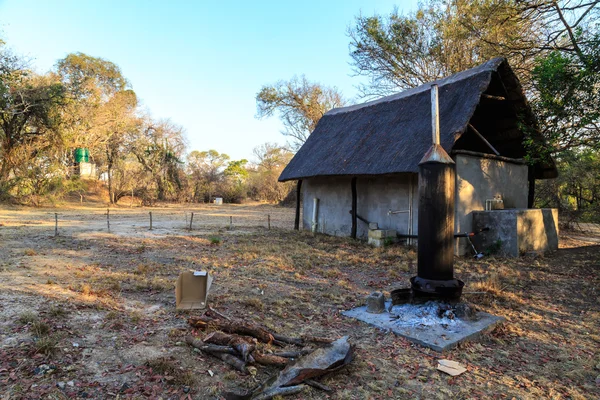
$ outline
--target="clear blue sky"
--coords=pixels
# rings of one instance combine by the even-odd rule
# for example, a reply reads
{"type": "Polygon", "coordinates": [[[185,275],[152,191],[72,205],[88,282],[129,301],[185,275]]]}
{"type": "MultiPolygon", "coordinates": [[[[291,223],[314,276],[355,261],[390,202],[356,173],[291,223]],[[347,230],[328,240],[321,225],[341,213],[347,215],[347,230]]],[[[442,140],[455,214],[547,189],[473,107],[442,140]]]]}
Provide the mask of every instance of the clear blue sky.
{"type": "Polygon", "coordinates": [[[401,11],[415,8],[416,0],[398,0],[220,1],[92,1],[76,0],[68,1],[0,0],[0,35],[14,52],[29,57],[38,73],[52,69],[57,60],[72,52],[82,52],[107,59],[119,65],[146,108],[157,118],[169,118],[186,129],[190,150],[215,150],[228,153],[233,159],[250,158],[254,147],[265,142],[285,143],[278,118],[257,121],[255,97],[262,85],[304,74],[311,80],[339,88],[347,98],[354,98],[360,78],[352,77],[346,32],[356,15],[388,14],[396,5],[401,11]]]}

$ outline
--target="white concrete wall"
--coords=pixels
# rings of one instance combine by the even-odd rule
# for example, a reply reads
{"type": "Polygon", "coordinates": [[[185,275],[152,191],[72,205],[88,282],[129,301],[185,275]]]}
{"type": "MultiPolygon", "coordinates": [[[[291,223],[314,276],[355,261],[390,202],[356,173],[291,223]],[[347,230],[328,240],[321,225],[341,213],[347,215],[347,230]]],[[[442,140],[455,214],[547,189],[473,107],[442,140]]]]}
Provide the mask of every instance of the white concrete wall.
{"type": "MultiPolygon", "coordinates": [[[[408,233],[409,227],[409,212],[389,215],[387,211],[408,210],[411,185],[411,180],[413,193],[412,200],[414,212],[412,225],[415,235],[417,227],[417,219],[416,210],[418,202],[417,193],[417,174],[405,174],[392,177],[357,178],[357,214],[371,222],[378,222],[380,229],[393,229],[402,234],[408,233]]],[[[352,198],[351,187],[351,178],[343,177],[319,178],[304,179],[302,187],[303,211],[303,228],[310,231],[312,224],[313,206],[315,197],[319,199],[318,219],[318,232],[340,236],[349,236],[351,231],[351,202],[352,198]]],[[[357,236],[366,238],[368,230],[367,223],[357,220],[357,236]]]]}
{"type": "MultiPolygon", "coordinates": [[[[456,155],[456,195],[455,232],[472,232],[472,211],[485,210],[485,200],[501,194],[506,208],[526,208],[528,192],[527,166],[507,162],[464,155],[456,155]]],[[[417,234],[418,218],[418,180],[416,174],[402,174],[397,176],[361,177],[357,178],[357,214],[371,222],[378,222],[380,229],[393,229],[402,234],[409,234],[409,213],[388,215],[388,211],[408,210],[412,181],[412,234],[417,234]]],[[[349,236],[351,231],[351,177],[320,177],[303,180],[302,188],[303,210],[303,229],[310,230],[312,225],[313,201],[315,197],[319,199],[318,221],[318,232],[339,236],[349,236]]],[[[455,253],[461,255],[470,250],[465,239],[457,239],[455,253]]],[[[358,219],[357,226],[357,237],[367,238],[368,226],[358,219]]]]}
{"type": "MultiPolygon", "coordinates": [[[[524,165],[466,155],[459,154],[454,157],[456,164],[456,200],[455,228],[456,232],[472,232],[472,212],[485,210],[485,201],[499,195],[503,198],[505,209],[512,208],[527,208],[528,196],[528,167],[524,165]]],[[[461,255],[470,250],[465,239],[458,239],[456,243],[456,249],[455,253],[461,255]]]]}

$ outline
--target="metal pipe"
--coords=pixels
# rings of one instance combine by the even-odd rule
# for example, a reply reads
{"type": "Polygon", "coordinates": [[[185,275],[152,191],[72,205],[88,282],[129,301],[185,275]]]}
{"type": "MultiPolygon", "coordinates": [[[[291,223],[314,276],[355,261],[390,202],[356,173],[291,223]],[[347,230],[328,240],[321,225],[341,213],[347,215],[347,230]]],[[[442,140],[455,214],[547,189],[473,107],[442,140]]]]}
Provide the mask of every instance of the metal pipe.
{"type": "Polygon", "coordinates": [[[434,84],[431,87],[431,105],[432,121],[432,125],[433,145],[440,145],[440,139],[439,116],[439,109],[438,94],[439,90],[438,89],[438,85],[434,84]]]}
{"type": "Polygon", "coordinates": [[[295,230],[299,230],[300,218],[300,211],[301,193],[302,181],[300,178],[297,183],[297,188],[296,197],[297,195],[296,202],[296,206],[295,217],[294,228],[295,230]]]}
{"type": "Polygon", "coordinates": [[[405,213],[410,213],[410,210],[399,210],[395,211],[389,210],[388,213],[388,215],[391,215],[405,213]]]}
{"type": "Polygon", "coordinates": [[[412,288],[416,295],[422,294],[439,297],[459,297],[464,283],[454,279],[453,263],[454,251],[455,173],[455,164],[440,144],[439,123],[438,89],[436,85],[432,85],[431,92],[431,99],[433,142],[430,148],[419,163],[419,201],[418,224],[418,271],[417,276],[411,279],[412,288]]]}
{"type": "Polygon", "coordinates": [[[313,199],[313,204],[312,223],[311,230],[313,233],[317,233],[318,225],[317,219],[318,217],[318,209],[319,201],[318,197],[313,199]]]}

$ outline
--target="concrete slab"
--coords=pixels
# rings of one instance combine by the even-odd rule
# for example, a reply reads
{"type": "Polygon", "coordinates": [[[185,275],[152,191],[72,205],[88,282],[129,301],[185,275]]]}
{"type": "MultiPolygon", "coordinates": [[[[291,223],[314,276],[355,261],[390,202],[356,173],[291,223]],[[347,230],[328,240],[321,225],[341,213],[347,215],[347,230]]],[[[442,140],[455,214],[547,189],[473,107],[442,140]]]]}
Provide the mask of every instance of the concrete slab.
{"type": "MultiPolygon", "coordinates": [[[[345,316],[357,319],[384,330],[392,332],[413,342],[440,352],[451,349],[461,342],[474,339],[483,333],[491,329],[499,323],[506,319],[483,312],[477,312],[472,319],[464,319],[453,317],[452,313],[439,314],[440,307],[432,302],[427,303],[418,305],[408,304],[394,306],[391,311],[378,314],[367,313],[365,306],[342,312],[345,316]]],[[[390,309],[391,301],[386,301],[386,310],[390,309]]]]}

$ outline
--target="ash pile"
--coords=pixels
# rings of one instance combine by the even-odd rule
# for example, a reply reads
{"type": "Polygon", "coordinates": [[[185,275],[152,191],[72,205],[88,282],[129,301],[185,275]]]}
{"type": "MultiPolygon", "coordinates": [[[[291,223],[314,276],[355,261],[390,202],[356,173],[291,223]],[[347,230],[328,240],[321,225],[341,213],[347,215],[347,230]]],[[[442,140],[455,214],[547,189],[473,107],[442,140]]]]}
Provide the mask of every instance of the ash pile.
{"type": "Polygon", "coordinates": [[[410,304],[392,305],[389,311],[390,319],[395,321],[398,324],[427,327],[435,325],[440,325],[443,327],[450,328],[454,327],[458,328],[462,325],[464,321],[477,321],[479,318],[475,310],[469,305],[465,303],[452,304],[434,301],[429,301],[423,304],[410,304]]]}

